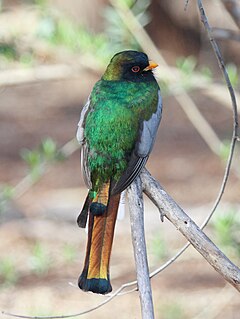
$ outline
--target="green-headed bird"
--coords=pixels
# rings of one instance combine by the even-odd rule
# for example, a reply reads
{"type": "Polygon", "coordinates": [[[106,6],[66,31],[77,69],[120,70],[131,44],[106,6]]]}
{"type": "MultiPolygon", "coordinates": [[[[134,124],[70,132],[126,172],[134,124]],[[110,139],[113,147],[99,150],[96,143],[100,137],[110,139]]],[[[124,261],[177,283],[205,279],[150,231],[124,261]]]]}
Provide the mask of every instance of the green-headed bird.
{"type": "Polygon", "coordinates": [[[112,289],[109,277],[109,264],[115,225],[121,192],[126,189],[139,174],[146,162],[152,149],[161,118],[162,108],[162,103],[159,86],[152,72],[153,68],[157,67],[156,63],[150,61],[145,53],[134,51],[123,51],[114,55],[101,79],[95,85],[81,113],[77,134],[77,138],[81,146],[81,160],[83,176],[89,192],[77,221],[79,226],[84,228],[89,215],[87,249],[83,271],[79,278],[78,285],[82,290],[102,294],[109,293],[112,289]]]}

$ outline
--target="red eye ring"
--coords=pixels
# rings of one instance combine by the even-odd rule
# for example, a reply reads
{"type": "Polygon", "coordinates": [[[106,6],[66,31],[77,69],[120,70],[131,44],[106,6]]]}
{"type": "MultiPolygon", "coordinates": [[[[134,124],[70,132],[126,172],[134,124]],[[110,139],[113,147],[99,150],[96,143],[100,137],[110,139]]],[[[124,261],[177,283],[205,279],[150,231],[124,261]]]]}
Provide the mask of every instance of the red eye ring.
{"type": "Polygon", "coordinates": [[[140,67],[138,66],[133,66],[131,69],[132,72],[137,73],[140,71],[140,67]]]}

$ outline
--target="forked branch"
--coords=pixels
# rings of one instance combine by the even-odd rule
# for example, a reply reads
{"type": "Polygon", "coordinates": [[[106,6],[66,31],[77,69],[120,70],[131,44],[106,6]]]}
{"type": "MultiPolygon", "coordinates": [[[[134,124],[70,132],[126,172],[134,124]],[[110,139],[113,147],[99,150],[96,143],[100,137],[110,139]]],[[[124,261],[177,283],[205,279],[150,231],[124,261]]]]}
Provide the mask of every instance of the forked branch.
{"type": "Polygon", "coordinates": [[[145,193],[159,209],[164,216],[182,233],[198,252],[207,260],[207,262],[233,286],[240,292],[240,269],[230,261],[210,239],[206,235],[195,223],[182,209],[161,186],[150,174],[145,168],[140,176],[143,184],[143,189],[145,193]]]}

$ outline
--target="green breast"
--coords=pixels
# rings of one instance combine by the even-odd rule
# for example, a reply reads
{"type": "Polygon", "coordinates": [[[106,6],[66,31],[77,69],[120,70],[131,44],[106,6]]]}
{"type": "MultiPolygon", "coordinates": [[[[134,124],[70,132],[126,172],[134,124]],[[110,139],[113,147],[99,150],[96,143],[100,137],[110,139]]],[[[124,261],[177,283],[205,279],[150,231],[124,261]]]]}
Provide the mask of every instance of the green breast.
{"type": "Polygon", "coordinates": [[[156,111],[157,105],[157,96],[158,86],[156,82],[140,83],[113,81],[106,81],[102,80],[97,82],[91,95],[91,110],[87,116],[85,130],[85,135],[89,148],[88,165],[91,172],[93,187],[96,191],[100,185],[111,178],[118,180],[126,168],[131,153],[134,148],[138,138],[139,130],[142,121],[150,118],[152,113],[156,111]]]}

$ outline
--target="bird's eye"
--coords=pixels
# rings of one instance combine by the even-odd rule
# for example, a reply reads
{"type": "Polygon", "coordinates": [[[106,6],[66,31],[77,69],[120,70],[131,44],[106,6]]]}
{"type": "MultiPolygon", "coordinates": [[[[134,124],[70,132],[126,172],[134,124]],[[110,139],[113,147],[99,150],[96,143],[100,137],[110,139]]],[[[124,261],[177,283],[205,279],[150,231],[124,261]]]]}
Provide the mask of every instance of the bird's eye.
{"type": "Polygon", "coordinates": [[[140,71],[140,67],[138,66],[133,66],[131,70],[132,70],[132,72],[136,73],[140,71]]]}

